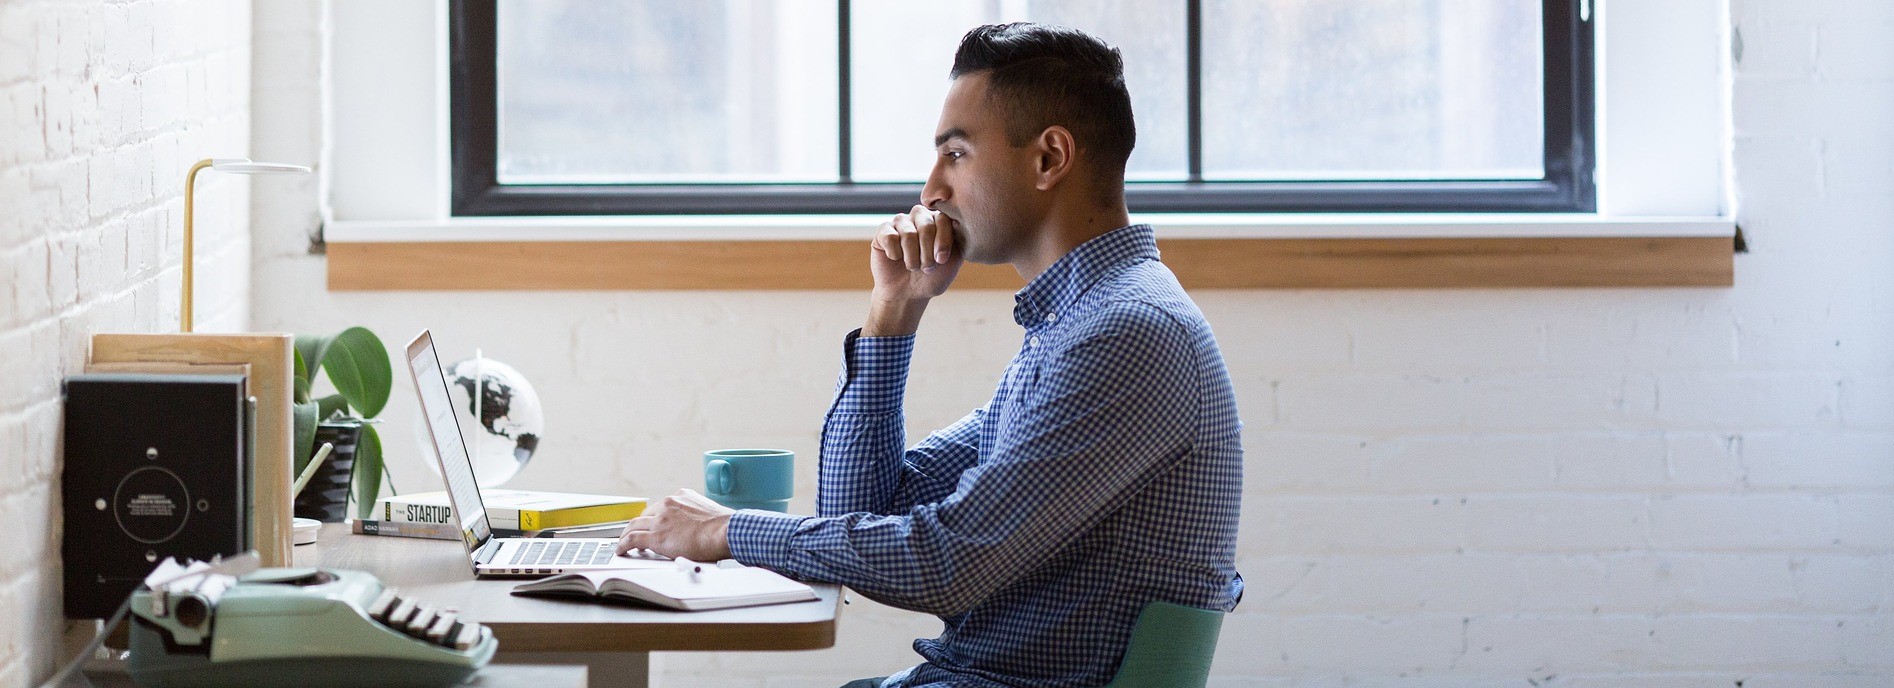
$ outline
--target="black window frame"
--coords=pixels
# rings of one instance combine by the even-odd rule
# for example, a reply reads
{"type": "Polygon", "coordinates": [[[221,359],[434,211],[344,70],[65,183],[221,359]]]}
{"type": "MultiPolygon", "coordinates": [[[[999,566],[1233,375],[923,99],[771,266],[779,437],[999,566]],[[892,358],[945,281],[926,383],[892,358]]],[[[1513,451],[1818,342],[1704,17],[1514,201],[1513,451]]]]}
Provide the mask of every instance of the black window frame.
{"type": "MultiPolygon", "coordinates": [[[[1187,6],[1188,182],[1127,182],[1126,202],[1132,212],[1463,213],[1595,213],[1594,38],[1586,0],[1543,0],[1545,175],[1541,180],[1309,181],[1230,182],[1202,180],[1201,97],[1201,0],[1184,0],[1187,6]]],[[[449,4],[453,216],[503,216],[884,213],[898,211],[918,201],[920,183],[866,183],[850,180],[849,6],[852,0],[838,0],[840,100],[840,183],[674,184],[500,184],[497,175],[497,0],[458,0],[449,4]]]]}

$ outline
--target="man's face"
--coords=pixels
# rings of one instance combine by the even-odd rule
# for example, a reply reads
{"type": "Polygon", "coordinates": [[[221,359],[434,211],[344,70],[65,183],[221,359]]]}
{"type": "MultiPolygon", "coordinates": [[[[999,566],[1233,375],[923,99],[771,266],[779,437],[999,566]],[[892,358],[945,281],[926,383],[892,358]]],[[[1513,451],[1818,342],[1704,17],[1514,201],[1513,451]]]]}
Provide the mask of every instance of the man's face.
{"type": "Polygon", "coordinates": [[[960,226],[956,238],[967,260],[977,263],[993,264],[1010,262],[1028,243],[1043,211],[1034,186],[1035,145],[1014,148],[1007,139],[1002,114],[988,103],[988,74],[975,72],[955,79],[945,100],[936,136],[936,161],[922,194],[922,204],[951,218],[960,226]]]}

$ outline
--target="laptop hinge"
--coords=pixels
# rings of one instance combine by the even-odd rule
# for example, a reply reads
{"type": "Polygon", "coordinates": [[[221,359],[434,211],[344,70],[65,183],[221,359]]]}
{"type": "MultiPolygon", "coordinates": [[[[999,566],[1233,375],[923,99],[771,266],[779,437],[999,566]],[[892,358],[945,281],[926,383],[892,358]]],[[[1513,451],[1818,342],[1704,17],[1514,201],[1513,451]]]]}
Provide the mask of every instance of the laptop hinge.
{"type": "Polygon", "coordinates": [[[474,554],[474,561],[478,564],[485,564],[490,563],[501,547],[501,542],[500,538],[490,536],[479,550],[474,554]]]}

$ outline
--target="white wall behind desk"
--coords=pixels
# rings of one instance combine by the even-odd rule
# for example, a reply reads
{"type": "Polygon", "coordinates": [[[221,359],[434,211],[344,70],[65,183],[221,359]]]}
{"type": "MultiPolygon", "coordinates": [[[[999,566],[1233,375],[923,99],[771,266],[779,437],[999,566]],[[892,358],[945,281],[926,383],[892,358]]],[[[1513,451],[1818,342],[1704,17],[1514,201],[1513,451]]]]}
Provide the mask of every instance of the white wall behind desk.
{"type": "MultiPolygon", "coordinates": [[[[1894,616],[1894,221],[1894,42],[1894,5],[1846,0],[1782,3],[1738,0],[1730,10],[1747,50],[1734,81],[1735,191],[1752,252],[1738,256],[1736,286],[1720,289],[1201,292],[1195,295],[1216,329],[1235,380],[1248,449],[1240,567],[1250,583],[1248,597],[1225,625],[1213,684],[1231,686],[1622,686],[1881,686],[1894,677],[1894,616]]],[[[839,363],[839,337],[860,322],[866,295],[834,292],[458,293],[326,293],[322,257],[309,255],[303,235],[315,227],[314,193],[277,186],[255,192],[254,324],[303,332],[366,324],[396,345],[422,326],[433,328],[448,361],[481,349],[521,369],[537,386],[550,416],[541,454],[515,484],[535,488],[660,494],[700,483],[697,454],[709,447],[779,445],[799,452],[797,509],[811,510],[817,430],[839,363]]],[[[938,632],[937,622],[857,599],[845,612],[836,649],[806,654],[661,654],[653,664],[658,685],[728,687],[830,686],[915,662],[907,641],[938,632]]],[[[908,397],[910,436],[944,425],[984,400],[1018,343],[1009,293],[951,293],[928,312],[908,397]]],[[[256,82],[317,84],[321,21],[311,16],[305,45],[264,41],[259,15],[256,82]]],[[[305,110],[259,106],[253,148],[263,158],[277,147],[319,151],[323,127],[305,110]]],[[[415,461],[411,391],[400,388],[385,431],[397,482],[407,490],[433,485],[415,461]]]]}

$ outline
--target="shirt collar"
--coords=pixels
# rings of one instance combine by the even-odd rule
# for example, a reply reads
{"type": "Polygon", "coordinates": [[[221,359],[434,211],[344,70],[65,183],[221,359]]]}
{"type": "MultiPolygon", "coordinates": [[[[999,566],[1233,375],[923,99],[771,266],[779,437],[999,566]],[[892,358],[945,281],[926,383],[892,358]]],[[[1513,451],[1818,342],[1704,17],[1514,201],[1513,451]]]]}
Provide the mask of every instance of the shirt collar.
{"type": "Polygon", "coordinates": [[[1108,232],[1089,240],[1062,256],[1015,295],[1014,320],[1021,326],[1028,327],[1045,321],[1048,314],[1058,313],[1070,306],[1094,284],[1104,277],[1137,262],[1160,259],[1153,230],[1148,224],[1135,224],[1108,232]]]}

